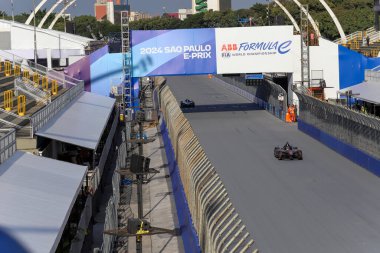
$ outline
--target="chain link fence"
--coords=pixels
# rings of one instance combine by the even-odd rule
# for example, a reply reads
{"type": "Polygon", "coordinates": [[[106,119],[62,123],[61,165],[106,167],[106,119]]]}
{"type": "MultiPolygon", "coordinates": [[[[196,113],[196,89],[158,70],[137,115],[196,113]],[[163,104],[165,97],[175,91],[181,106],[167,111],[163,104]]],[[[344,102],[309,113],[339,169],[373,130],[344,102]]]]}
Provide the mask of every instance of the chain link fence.
{"type": "Polygon", "coordinates": [[[341,106],[328,103],[317,99],[298,90],[295,90],[300,102],[300,110],[299,119],[305,122],[336,138],[341,141],[350,145],[380,160],[380,154],[379,150],[380,142],[380,119],[375,117],[358,112],[341,106]]]}
{"type": "Polygon", "coordinates": [[[280,86],[276,84],[270,80],[263,80],[263,83],[258,85],[247,85],[246,82],[245,77],[240,76],[224,77],[221,75],[217,75],[217,79],[219,79],[221,84],[226,88],[234,92],[239,94],[254,103],[258,104],[260,108],[264,109],[271,113],[275,116],[283,120],[285,120],[286,113],[287,109],[287,92],[280,86]]]}

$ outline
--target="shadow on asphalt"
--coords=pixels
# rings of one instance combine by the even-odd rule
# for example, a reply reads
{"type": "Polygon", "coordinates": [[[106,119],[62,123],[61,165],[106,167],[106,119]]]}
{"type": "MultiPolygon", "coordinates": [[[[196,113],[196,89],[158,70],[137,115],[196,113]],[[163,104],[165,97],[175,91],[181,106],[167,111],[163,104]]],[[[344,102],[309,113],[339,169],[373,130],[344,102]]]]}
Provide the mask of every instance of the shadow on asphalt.
{"type": "Polygon", "coordinates": [[[244,111],[261,110],[257,104],[251,103],[236,103],[232,104],[217,104],[201,105],[197,105],[193,108],[181,108],[184,114],[185,113],[191,113],[210,112],[214,112],[235,111],[244,111]]]}

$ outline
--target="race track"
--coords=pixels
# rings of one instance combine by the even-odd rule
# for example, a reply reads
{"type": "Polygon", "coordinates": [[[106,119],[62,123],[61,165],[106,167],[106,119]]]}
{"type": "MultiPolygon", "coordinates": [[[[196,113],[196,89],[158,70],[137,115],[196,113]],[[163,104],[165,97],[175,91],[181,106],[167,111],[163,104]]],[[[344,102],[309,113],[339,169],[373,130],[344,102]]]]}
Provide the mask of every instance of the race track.
{"type": "Polygon", "coordinates": [[[178,101],[188,98],[193,99],[197,106],[219,105],[218,109],[211,112],[195,112],[186,114],[205,151],[221,177],[236,208],[262,253],[380,253],[380,179],[336,153],[310,137],[297,130],[296,126],[286,124],[265,111],[237,107],[233,111],[229,105],[250,103],[246,99],[222,87],[216,80],[192,75],[191,77],[168,77],[167,82],[178,101]],[[286,141],[303,149],[304,161],[279,161],[273,157],[273,150],[276,145],[283,145],[286,141]]]}

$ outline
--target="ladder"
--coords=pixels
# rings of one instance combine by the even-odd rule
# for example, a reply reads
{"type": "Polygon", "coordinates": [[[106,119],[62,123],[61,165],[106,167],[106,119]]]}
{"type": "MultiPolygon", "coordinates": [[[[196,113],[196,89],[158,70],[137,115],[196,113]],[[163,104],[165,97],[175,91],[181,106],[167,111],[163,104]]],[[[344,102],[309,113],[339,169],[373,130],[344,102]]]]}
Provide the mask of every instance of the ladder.
{"type": "Polygon", "coordinates": [[[301,73],[301,77],[302,85],[308,88],[310,88],[310,66],[309,39],[309,21],[308,17],[309,13],[309,6],[307,5],[303,5],[303,9],[304,7],[306,11],[306,13],[300,12],[301,14],[301,73]]]}

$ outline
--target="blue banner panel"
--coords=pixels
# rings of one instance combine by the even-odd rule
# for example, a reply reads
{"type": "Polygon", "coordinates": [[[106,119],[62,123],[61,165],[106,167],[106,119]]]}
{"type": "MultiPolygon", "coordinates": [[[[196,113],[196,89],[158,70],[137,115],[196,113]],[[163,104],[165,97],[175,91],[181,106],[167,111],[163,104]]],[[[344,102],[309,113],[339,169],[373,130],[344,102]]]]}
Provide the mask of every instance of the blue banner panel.
{"type": "Polygon", "coordinates": [[[264,79],[264,75],[262,73],[259,73],[255,74],[246,74],[245,77],[246,80],[262,80],[264,79]]]}
{"type": "Polygon", "coordinates": [[[132,39],[132,55],[133,77],[172,75],[216,74],[216,61],[215,29],[181,29],[177,30],[132,31],[131,35],[132,39]]]}

